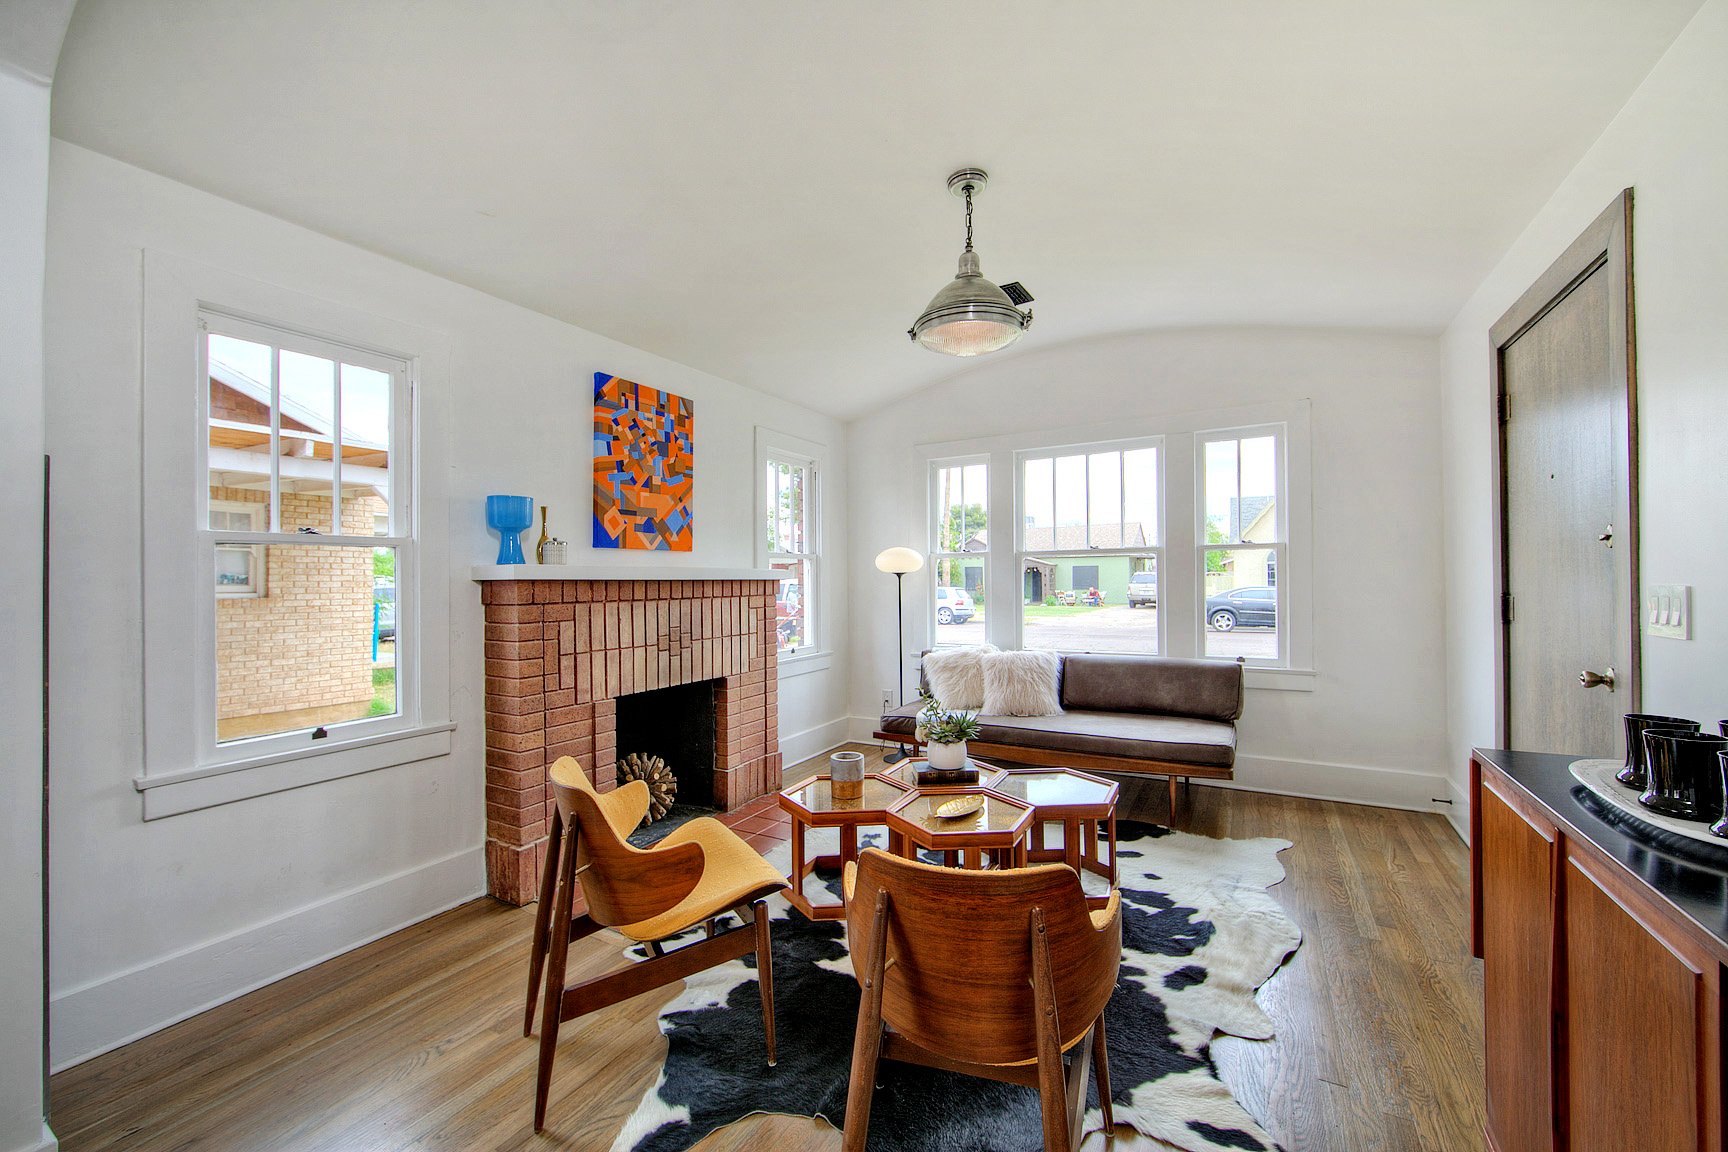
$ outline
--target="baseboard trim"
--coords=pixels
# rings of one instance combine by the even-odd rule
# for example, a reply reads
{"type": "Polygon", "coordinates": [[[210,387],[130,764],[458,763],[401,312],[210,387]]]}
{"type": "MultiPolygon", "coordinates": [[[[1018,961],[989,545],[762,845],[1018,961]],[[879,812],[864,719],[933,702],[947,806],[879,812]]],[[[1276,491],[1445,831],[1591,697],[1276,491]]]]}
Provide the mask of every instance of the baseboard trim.
{"type": "Polygon", "coordinates": [[[343,892],[258,924],[114,975],[50,996],[52,1071],[56,1073],[485,894],[484,850],[477,846],[343,892]]]}
{"type": "Polygon", "coordinates": [[[1460,839],[1468,846],[1470,842],[1468,827],[1470,799],[1454,779],[1447,777],[1448,794],[1452,801],[1451,805],[1446,807],[1445,814],[1460,839]]]}
{"type": "Polygon", "coordinates": [[[790,735],[781,734],[779,742],[783,766],[789,768],[798,763],[848,741],[850,732],[853,728],[852,718],[841,717],[790,735]]]}
{"type": "Polygon", "coordinates": [[[57,1138],[46,1123],[43,1123],[41,1136],[37,1142],[18,1146],[13,1152],[58,1152],[59,1146],[57,1138]]]}

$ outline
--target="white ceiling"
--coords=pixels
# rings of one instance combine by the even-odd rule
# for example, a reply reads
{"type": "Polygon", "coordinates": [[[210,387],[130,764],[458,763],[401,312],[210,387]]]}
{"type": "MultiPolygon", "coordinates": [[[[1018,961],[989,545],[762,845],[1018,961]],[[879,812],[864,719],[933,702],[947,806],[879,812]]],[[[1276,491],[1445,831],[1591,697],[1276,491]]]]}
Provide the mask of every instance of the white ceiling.
{"type": "Polygon", "coordinates": [[[1035,326],[1005,357],[1083,337],[1152,327],[1245,324],[1441,329],[1698,8],[1700,0],[971,0],[683,0],[80,0],[60,59],[52,103],[55,135],[715,374],[846,417],[972,366],[911,345],[904,329],[952,274],[961,243],[961,207],[943,188],[950,170],[976,163],[993,177],[977,208],[977,243],[986,277],[1022,281],[1037,298],[1035,326]]]}

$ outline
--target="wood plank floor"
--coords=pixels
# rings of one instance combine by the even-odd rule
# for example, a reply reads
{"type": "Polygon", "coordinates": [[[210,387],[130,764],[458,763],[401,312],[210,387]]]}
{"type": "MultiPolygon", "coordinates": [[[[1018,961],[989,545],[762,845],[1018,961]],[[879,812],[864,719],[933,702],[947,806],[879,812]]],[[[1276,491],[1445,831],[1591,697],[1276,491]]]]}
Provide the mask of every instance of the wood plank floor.
{"type": "MultiPolygon", "coordinates": [[[[483,898],[52,1077],[52,1125],[65,1152],[207,1150],[211,1152],[567,1149],[602,1152],[653,1079],[665,1046],[652,1021],[671,989],[645,995],[565,1027],[545,1135],[531,1132],[535,1046],[520,1035],[531,913],[483,898]]],[[[1466,852],[1448,824],[1436,816],[1196,787],[1188,790],[1181,822],[1190,831],[1219,837],[1283,836],[1296,844],[1281,857],[1290,875],[1271,891],[1302,927],[1304,945],[1260,993],[1278,1033],[1270,1042],[1220,1038],[1213,1049],[1222,1077],[1290,1152],[1469,1152],[1482,1148],[1481,965],[1469,957],[1466,852]]],[[[838,1132],[807,1118],[754,1117],[705,1139],[700,1152],[835,1152],[838,1132]]],[[[728,818],[764,850],[787,836],[774,806],[760,803],[728,818]]],[[[572,969],[596,973],[615,962],[621,941],[602,935],[572,948],[572,969]]],[[[1093,1133],[1084,1149],[1138,1152],[1166,1147],[1122,1128],[1113,1142],[1093,1133]]],[[[1162,816],[1162,781],[1124,797],[1124,811],[1162,816]]],[[[882,749],[858,745],[877,762],[882,749]]],[[[795,780],[816,766],[788,770],[795,780]]]]}

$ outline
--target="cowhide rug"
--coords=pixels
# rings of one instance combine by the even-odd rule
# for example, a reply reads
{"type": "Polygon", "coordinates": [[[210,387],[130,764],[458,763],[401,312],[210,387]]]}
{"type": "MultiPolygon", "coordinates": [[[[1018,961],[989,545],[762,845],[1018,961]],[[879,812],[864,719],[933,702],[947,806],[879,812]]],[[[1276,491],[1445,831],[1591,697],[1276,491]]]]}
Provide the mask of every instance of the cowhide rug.
{"type": "MultiPolygon", "coordinates": [[[[1191,1152],[1225,1149],[1270,1152],[1278,1147],[1217,1078],[1208,1052],[1215,1033],[1269,1039],[1272,1027],[1253,995],[1301,941],[1298,928],[1264,890],[1285,876],[1276,855],[1291,844],[1277,839],[1222,840],[1159,830],[1122,843],[1119,882],[1122,892],[1124,951],[1117,989],[1105,1013],[1115,1120],[1191,1152]]],[[[729,963],[692,977],[658,1017],[669,1048],[661,1073],[619,1133],[611,1152],[680,1152],[717,1128],[758,1112],[822,1117],[842,1127],[858,997],[841,922],[814,923],[776,899],[773,929],[779,1065],[766,1068],[754,958],[729,963]]],[[[1036,1092],[1027,1088],[883,1062],[867,1146],[879,1152],[1035,1152],[1043,1147],[1036,1092]]],[[[1102,1125],[1093,1090],[1087,1129],[1102,1125]]]]}

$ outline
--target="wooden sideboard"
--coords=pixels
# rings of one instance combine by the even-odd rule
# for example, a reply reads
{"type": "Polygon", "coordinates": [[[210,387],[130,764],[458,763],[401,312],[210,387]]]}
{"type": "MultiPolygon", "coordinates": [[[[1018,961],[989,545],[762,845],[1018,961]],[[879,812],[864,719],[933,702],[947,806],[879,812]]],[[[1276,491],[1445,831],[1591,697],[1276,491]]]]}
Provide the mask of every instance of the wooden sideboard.
{"type": "Polygon", "coordinates": [[[1471,862],[1473,951],[1484,960],[1484,1054],[1488,1148],[1499,1152],[1723,1152],[1723,966],[1728,963],[1728,851],[1641,827],[1588,793],[1569,773],[1570,756],[1477,749],[1471,763],[1471,862]]]}

